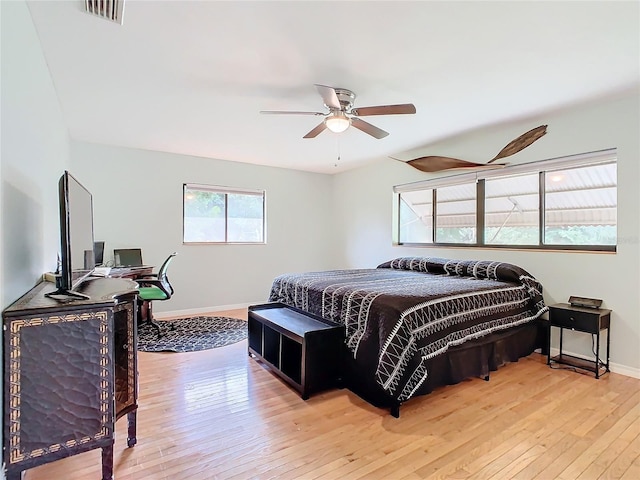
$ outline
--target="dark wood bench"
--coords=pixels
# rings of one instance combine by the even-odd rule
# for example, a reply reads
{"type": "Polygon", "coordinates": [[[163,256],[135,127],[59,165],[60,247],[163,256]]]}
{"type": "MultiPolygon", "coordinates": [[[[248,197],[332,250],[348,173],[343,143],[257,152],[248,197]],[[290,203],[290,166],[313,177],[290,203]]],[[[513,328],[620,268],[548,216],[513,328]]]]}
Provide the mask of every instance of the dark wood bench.
{"type": "Polygon", "coordinates": [[[248,353],[268,366],[273,371],[299,392],[305,401],[312,393],[338,386],[340,374],[339,369],[344,351],[344,327],[293,307],[278,303],[270,303],[248,307],[248,353]]]}

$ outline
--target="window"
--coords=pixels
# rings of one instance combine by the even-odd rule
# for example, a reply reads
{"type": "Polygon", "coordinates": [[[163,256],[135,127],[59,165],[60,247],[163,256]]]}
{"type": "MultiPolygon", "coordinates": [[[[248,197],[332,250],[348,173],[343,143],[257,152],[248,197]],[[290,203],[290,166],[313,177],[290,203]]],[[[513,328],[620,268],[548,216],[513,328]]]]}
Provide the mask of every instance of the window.
{"type": "Polygon", "coordinates": [[[265,191],[244,190],[221,187],[190,184],[184,184],[183,189],[183,243],[265,243],[265,191]]]}
{"type": "Polygon", "coordinates": [[[436,243],[456,243],[471,244],[476,242],[476,184],[470,182],[451,186],[446,186],[436,189],[436,243]]]}
{"type": "Polygon", "coordinates": [[[537,245],[539,241],[539,173],[533,173],[485,180],[485,231],[484,236],[486,245],[537,245]]]}
{"type": "Polygon", "coordinates": [[[446,177],[393,187],[398,197],[397,236],[399,244],[432,245],[504,246],[523,248],[541,248],[615,251],[617,240],[617,162],[615,149],[604,151],[446,177]]]}
{"type": "Polygon", "coordinates": [[[545,173],[545,222],[544,243],[560,245],[616,245],[617,205],[617,165],[613,163],[578,168],[554,170],[545,173]]]}
{"type": "Polygon", "coordinates": [[[399,236],[402,242],[413,243],[433,243],[433,189],[425,189],[405,193],[400,196],[400,215],[399,236]]]}

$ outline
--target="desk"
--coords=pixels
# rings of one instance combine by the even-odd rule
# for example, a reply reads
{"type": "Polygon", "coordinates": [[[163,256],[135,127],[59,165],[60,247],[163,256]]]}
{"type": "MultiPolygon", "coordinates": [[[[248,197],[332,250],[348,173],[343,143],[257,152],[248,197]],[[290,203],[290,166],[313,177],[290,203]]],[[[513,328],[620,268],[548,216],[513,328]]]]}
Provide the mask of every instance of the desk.
{"type": "MultiPolygon", "coordinates": [[[[151,276],[153,271],[154,266],[143,265],[145,266],[129,267],[111,267],[108,277],[112,278],[127,278],[135,281],[141,278],[151,276]]],[[[138,305],[137,320],[139,325],[144,321],[142,320],[148,317],[150,308],[149,302],[139,301],[138,305]]]]}
{"type": "Polygon", "coordinates": [[[148,266],[144,266],[134,267],[112,267],[108,276],[118,278],[130,278],[134,280],[141,277],[150,276],[153,271],[154,266],[148,266]]]}
{"type": "Polygon", "coordinates": [[[90,299],[73,299],[57,300],[44,295],[55,290],[55,283],[41,282],[3,312],[4,445],[7,479],[19,480],[23,470],[82,452],[102,448],[102,480],[111,480],[113,475],[113,453],[115,421],[126,413],[128,420],[128,447],[136,444],[137,380],[137,330],[135,326],[137,303],[137,285],[132,280],[124,278],[91,278],[81,284],[77,291],[90,295],[90,299]]]}

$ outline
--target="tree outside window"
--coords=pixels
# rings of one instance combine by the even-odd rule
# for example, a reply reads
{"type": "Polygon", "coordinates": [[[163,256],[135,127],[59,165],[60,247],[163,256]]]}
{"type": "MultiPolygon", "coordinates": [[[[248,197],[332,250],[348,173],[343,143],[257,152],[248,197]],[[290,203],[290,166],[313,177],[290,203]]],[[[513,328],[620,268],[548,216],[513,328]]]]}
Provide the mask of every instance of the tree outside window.
{"type": "Polygon", "coordinates": [[[264,191],[247,191],[220,187],[184,184],[184,218],[183,239],[184,243],[265,243],[265,195],[264,191]]]}

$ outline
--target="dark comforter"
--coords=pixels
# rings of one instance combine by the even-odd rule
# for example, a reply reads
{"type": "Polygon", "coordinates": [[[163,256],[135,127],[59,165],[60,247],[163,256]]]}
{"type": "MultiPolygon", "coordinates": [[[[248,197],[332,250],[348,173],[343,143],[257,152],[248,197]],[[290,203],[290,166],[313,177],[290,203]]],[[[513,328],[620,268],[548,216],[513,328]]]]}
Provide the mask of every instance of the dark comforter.
{"type": "Polygon", "coordinates": [[[486,261],[463,261],[434,258],[399,258],[380,265],[375,269],[342,270],[282,275],[274,279],[269,300],[286,303],[346,326],[346,344],[357,362],[368,365],[374,362],[376,382],[393,398],[400,402],[410,399],[427,377],[426,360],[446,352],[450,347],[499,331],[533,321],[547,310],[542,298],[542,286],[526,271],[512,264],[486,261]]]}

